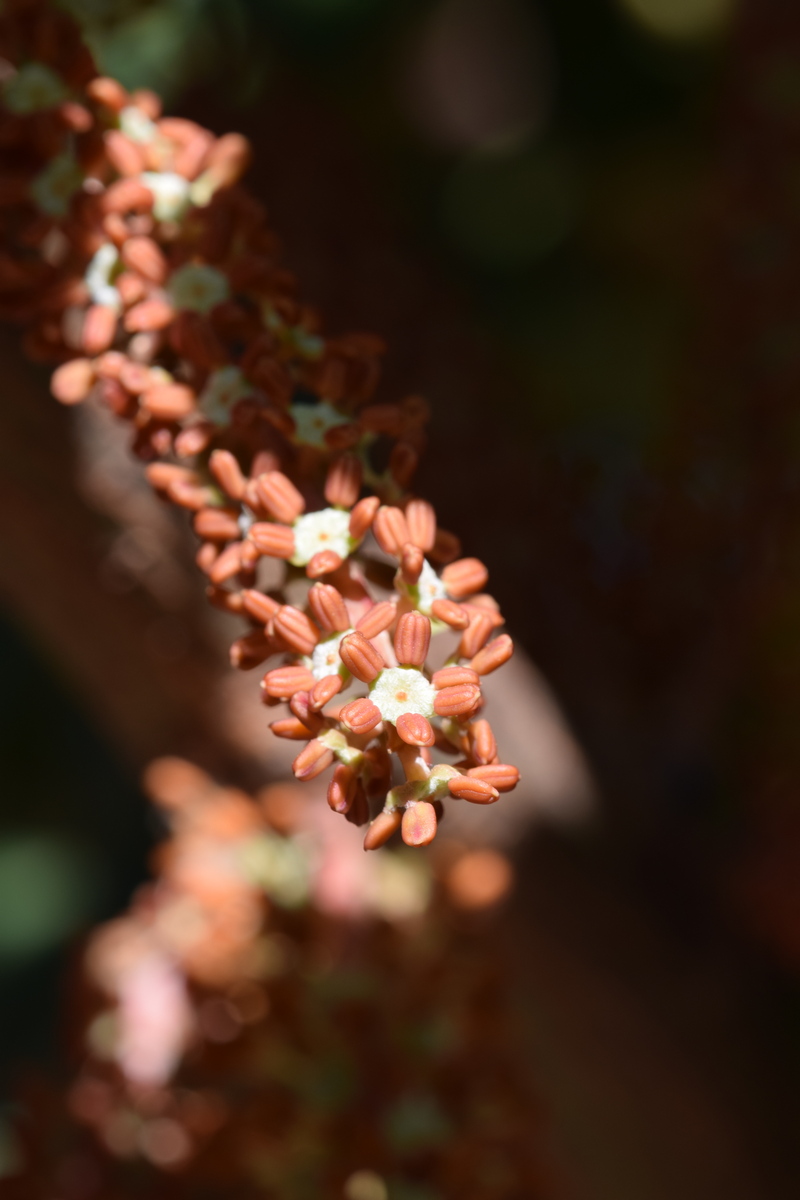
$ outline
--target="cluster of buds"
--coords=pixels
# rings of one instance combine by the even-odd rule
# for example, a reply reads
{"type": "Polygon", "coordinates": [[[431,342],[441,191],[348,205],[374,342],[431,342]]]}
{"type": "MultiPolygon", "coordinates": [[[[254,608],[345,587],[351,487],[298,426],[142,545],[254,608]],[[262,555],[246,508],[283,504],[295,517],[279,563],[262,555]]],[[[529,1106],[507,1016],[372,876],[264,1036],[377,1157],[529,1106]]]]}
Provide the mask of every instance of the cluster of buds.
{"type": "Polygon", "coordinates": [[[438,528],[433,508],[408,491],[424,441],[427,404],[417,396],[393,404],[375,400],[383,343],[373,335],[325,336],[316,312],[298,300],[296,281],[282,266],[263,208],[239,183],[251,153],[240,134],[216,137],[191,121],[164,117],[157,97],[97,76],[69,18],[38,0],[7,0],[0,18],[0,142],[10,183],[0,193],[0,307],[26,321],[29,353],[60,362],[51,381],[54,395],[63,403],[100,402],[133,428],[133,446],[160,497],[190,511],[201,543],[197,556],[213,604],[246,620],[249,628],[231,647],[233,665],[248,670],[279,654],[283,663],[266,672],[262,686],[266,704],[288,703],[289,714],[271,724],[277,736],[307,741],[293,766],[298,779],[309,779],[334,766],[328,793],[330,807],[358,825],[371,820],[364,847],[380,847],[398,828],[411,846],[432,841],[445,797],[489,804],[517,783],[517,769],[500,761],[493,732],[482,715],[481,678],[507,661],[513,649],[496,604],[484,591],[488,572],[476,558],[461,558],[457,538],[438,528]],[[458,644],[437,670],[427,666],[431,636],[453,630],[458,644]],[[265,586],[263,560],[282,565],[282,579],[265,586]],[[347,700],[342,694],[351,685],[368,689],[347,700]]]}

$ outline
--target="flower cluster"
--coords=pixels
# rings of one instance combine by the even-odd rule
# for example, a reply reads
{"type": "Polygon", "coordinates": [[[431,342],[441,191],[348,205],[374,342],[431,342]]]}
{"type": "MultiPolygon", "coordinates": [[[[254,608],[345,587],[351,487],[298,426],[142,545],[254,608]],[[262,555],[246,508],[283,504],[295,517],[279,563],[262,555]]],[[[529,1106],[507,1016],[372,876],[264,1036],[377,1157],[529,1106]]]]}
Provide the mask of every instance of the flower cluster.
{"type": "Polygon", "coordinates": [[[241,135],[215,136],[191,121],[163,116],[157,96],[97,76],[69,18],[38,0],[7,0],[0,18],[0,139],[8,182],[0,192],[0,308],[26,321],[29,353],[58,361],[51,388],[61,403],[102,402],[133,429],[133,452],[146,461],[149,480],[164,499],[191,511],[211,602],[249,624],[230,651],[234,665],[248,670],[279,654],[283,662],[267,671],[262,686],[266,704],[288,703],[289,713],[271,724],[276,735],[307,741],[293,767],[298,779],[310,779],[333,765],[328,803],[358,825],[371,819],[364,846],[375,849],[400,827],[406,843],[420,846],[433,839],[445,797],[489,804],[518,782],[516,769],[500,761],[492,729],[482,715],[481,678],[506,662],[513,650],[495,601],[484,592],[488,572],[476,558],[462,558],[456,537],[438,528],[432,506],[408,491],[424,443],[427,406],[418,396],[390,403],[376,397],[383,343],[373,335],[326,336],[317,313],[298,299],[296,281],[280,262],[277,242],[260,204],[239,184],[251,154],[241,135]],[[436,670],[428,664],[430,638],[441,632],[457,637],[436,670]],[[281,565],[282,579],[265,586],[264,560],[281,565]]]}

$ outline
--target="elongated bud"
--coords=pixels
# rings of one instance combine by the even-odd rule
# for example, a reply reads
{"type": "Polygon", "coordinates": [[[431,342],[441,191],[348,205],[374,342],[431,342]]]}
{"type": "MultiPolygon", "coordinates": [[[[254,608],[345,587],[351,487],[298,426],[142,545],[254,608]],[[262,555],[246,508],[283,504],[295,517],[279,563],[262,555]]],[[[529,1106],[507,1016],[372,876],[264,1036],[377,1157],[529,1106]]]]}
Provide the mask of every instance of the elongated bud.
{"type": "Polygon", "coordinates": [[[86,93],[92,99],[116,112],[120,111],[131,103],[128,92],[115,79],[108,77],[98,76],[89,82],[86,87],[86,93]]]}
{"type": "Polygon", "coordinates": [[[89,358],[76,358],[59,366],[52,375],[50,385],[53,396],[63,404],[69,405],[79,403],[87,397],[95,380],[95,367],[89,358]]]}
{"type": "Polygon", "coordinates": [[[254,589],[243,589],[241,594],[243,607],[246,613],[255,620],[265,624],[271,620],[279,610],[281,606],[279,602],[267,595],[254,589]]]}
{"type": "Polygon", "coordinates": [[[351,766],[343,764],[337,764],[327,790],[327,801],[330,808],[336,813],[346,813],[352,804],[355,794],[357,779],[356,773],[351,766]]]}
{"type": "Polygon", "coordinates": [[[434,701],[434,710],[437,715],[444,717],[450,716],[455,717],[465,716],[472,711],[481,698],[480,688],[473,685],[462,685],[455,687],[447,687],[437,692],[434,701]]]}
{"type": "Polygon", "coordinates": [[[410,746],[419,747],[432,746],[435,741],[434,732],[429,722],[424,716],[414,713],[403,713],[394,724],[400,738],[410,746]]]}
{"type": "Polygon", "coordinates": [[[135,305],[124,316],[123,323],[125,330],[130,333],[145,332],[152,332],[164,329],[170,324],[175,315],[175,310],[167,300],[157,297],[150,297],[135,305]]]}
{"type": "Polygon", "coordinates": [[[431,635],[431,626],[429,618],[420,612],[412,611],[401,616],[398,622],[394,638],[395,653],[400,664],[422,668],[426,660],[429,648],[431,635]]]}
{"type": "Polygon", "coordinates": [[[285,666],[268,671],[262,682],[262,686],[267,695],[279,700],[288,700],[296,693],[303,690],[308,690],[313,687],[316,681],[311,671],[302,666],[285,666]]]}
{"type": "Polygon", "coordinates": [[[460,657],[472,658],[486,642],[495,626],[489,613],[484,613],[473,610],[469,626],[464,632],[459,646],[458,653],[460,657]]]}
{"type": "Polygon", "coordinates": [[[454,629],[461,630],[468,628],[470,620],[469,613],[455,602],[447,599],[436,599],[431,606],[431,612],[433,617],[454,629]]]}
{"type": "Polygon", "coordinates": [[[390,627],[396,617],[396,605],[390,601],[383,601],[370,608],[357,622],[356,628],[364,637],[371,640],[390,627]]]}
{"type": "Polygon", "coordinates": [[[180,479],[174,479],[165,489],[168,497],[177,505],[191,511],[198,511],[209,504],[212,497],[209,489],[185,482],[180,479]]]}
{"type": "Polygon", "coordinates": [[[304,512],[305,504],[302,496],[295,486],[281,471],[271,471],[259,476],[256,480],[256,490],[263,506],[275,519],[287,525],[291,524],[304,512]]]}
{"type": "Polygon", "coordinates": [[[367,823],[370,817],[370,812],[368,800],[361,780],[357,779],[353,798],[352,802],[345,815],[347,821],[357,826],[361,826],[367,823]]]}
{"type": "Polygon", "coordinates": [[[164,283],[167,273],[167,262],[160,248],[152,238],[140,236],[127,238],[123,244],[120,252],[123,261],[128,268],[135,271],[147,280],[156,284],[164,283]]]}
{"type": "Polygon", "coordinates": [[[451,563],[458,558],[461,552],[461,543],[457,536],[441,528],[437,528],[435,542],[429,556],[436,562],[451,563]]]}
{"type": "Polygon", "coordinates": [[[435,512],[431,504],[421,499],[413,499],[406,505],[405,514],[409,532],[410,541],[422,550],[424,554],[428,554],[434,547],[437,527],[435,512]]]}
{"type": "Polygon", "coordinates": [[[343,684],[342,678],[337,674],[330,674],[317,681],[310,693],[310,705],[313,710],[317,711],[321,709],[336,695],[341,691],[343,684]]]}
{"type": "Polygon", "coordinates": [[[440,669],[433,674],[431,681],[435,689],[442,689],[466,684],[479,685],[479,676],[470,667],[454,666],[448,666],[440,669]]]}
{"type": "Polygon", "coordinates": [[[305,726],[301,720],[294,716],[293,716],[270,723],[270,729],[276,736],[284,739],[293,740],[306,741],[312,738],[313,734],[311,730],[305,726]]]}
{"type": "Polygon", "coordinates": [[[150,388],[143,393],[140,400],[142,407],[153,416],[159,419],[169,421],[181,419],[194,411],[196,402],[194,393],[191,388],[181,384],[163,384],[150,388]]]}
{"type": "Polygon", "coordinates": [[[360,633],[356,631],[343,639],[340,645],[340,653],[342,660],[349,671],[358,679],[366,683],[371,683],[384,668],[385,664],[382,657],[375,647],[360,633]]]}
{"type": "Polygon", "coordinates": [[[485,585],[488,579],[488,571],[482,562],[475,558],[464,558],[451,563],[442,570],[441,577],[449,594],[453,599],[458,600],[481,590],[485,585]]]}
{"type": "Polygon", "coordinates": [[[198,568],[207,575],[209,575],[219,554],[219,549],[214,543],[202,543],[199,547],[195,555],[195,562],[198,568]]]}
{"type": "Polygon", "coordinates": [[[230,662],[233,667],[243,670],[249,670],[259,665],[274,653],[274,646],[262,631],[258,630],[242,636],[232,643],[230,650],[230,662]]]}
{"type": "Polygon", "coordinates": [[[206,423],[200,423],[182,428],[176,435],[174,441],[174,454],[180,458],[193,458],[205,451],[214,435],[214,427],[206,423]]]}
{"type": "Polygon", "coordinates": [[[406,584],[413,586],[418,582],[425,560],[422,550],[409,541],[402,549],[400,564],[401,575],[406,584]]]}
{"type": "Polygon", "coordinates": [[[398,442],[391,451],[388,464],[391,475],[401,489],[405,489],[411,481],[419,463],[419,456],[412,446],[405,442],[398,442]]]}
{"type": "Polygon", "coordinates": [[[304,781],[312,779],[323,772],[333,762],[334,754],[323,742],[314,737],[306,746],[295,759],[292,765],[292,769],[296,778],[304,781]]]}
{"type": "Polygon", "coordinates": [[[275,631],[293,651],[299,654],[310,655],[319,640],[319,631],[307,615],[300,610],[290,605],[284,605],[278,611],[273,619],[275,631]]]}
{"type": "Polygon", "coordinates": [[[117,173],[124,177],[134,177],[142,173],[145,168],[145,155],[142,147],[134,142],[119,130],[109,130],[104,134],[105,152],[111,165],[117,173]]]}
{"type": "Polygon", "coordinates": [[[492,763],[497,755],[497,743],[491,727],[488,721],[483,718],[472,723],[469,729],[469,742],[472,756],[480,765],[492,763]]]}
{"type": "Polygon", "coordinates": [[[327,476],[325,487],[325,497],[329,504],[335,507],[352,508],[358,500],[362,479],[362,469],[360,461],[352,454],[343,454],[332,463],[327,476]]]}
{"type": "Polygon", "coordinates": [[[343,559],[334,551],[329,549],[316,552],[312,557],[306,567],[306,575],[312,579],[318,579],[334,572],[342,565],[343,559]]]}
{"type": "Polygon", "coordinates": [[[363,845],[365,851],[375,850],[381,847],[394,835],[401,825],[403,814],[399,808],[391,810],[383,810],[371,823],[365,836],[363,845]]]}
{"type": "Polygon", "coordinates": [[[216,558],[210,568],[208,574],[213,583],[219,585],[239,574],[242,569],[241,548],[241,543],[235,542],[226,547],[216,558]]]}
{"type": "Polygon", "coordinates": [[[206,595],[210,603],[217,609],[236,615],[242,615],[244,611],[241,593],[229,591],[221,587],[211,585],[206,588],[206,595]]]}
{"type": "Polygon", "coordinates": [[[480,675],[486,675],[497,669],[510,659],[514,650],[513,642],[509,635],[504,634],[495,639],[477,653],[470,663],[471,667],[480,675]]]}
{"type": "Polygon", "coordinates": [[[509,764],[494,763],[490,765],[480,765],[469,769],[467,773],[469,777],[480,780],[488,784],[499,792],[508,792],[514,789],[519,781],[520,775],[518,768],[509,764]]]}
{"type": "Polygon", "coordinates": [[[214,450],[211,455],[209,461],[209,468],[219,486],[234,500],[241,501],[244,495],[246,480],[239,465],[238,461],[233,454],[225,450],[214,450]]]}
{"type": "Polygon", "coordinates": [[[120,179],[109,186],[99,198],[100,206],[104,212],[116,212],[120,213],[135,212],[147,213],[153,208],[154,197],[149,188],[136,179],[120,179]]]}
{"type": "Polygon", "coordinates": [[[350,628],[350,620],[344,600],[340,593],[334,586],[329,584],[315,583],[310,589],[308,595],[308,602],[315,619],[320,627],[328,632],[342,632],[350,628]]]}
{"type": "Polygon", "coordinates": [[[372,701],[365,697],[352,701],[341,709],[338,719],[355,734],[359,735],[367,733],[376,727],[382,719],[380,711],[372,701]]]}
{"type": "Polygon", "coordinates": [[[372,525],[376,514],[380,506],[380,500],[374,496],[365,498],[357,503],[352,510],[349,525],[349,534],[355,539],[360,541],[365,535],[372,525]]]}
{"type": "Polygon", "coordinates": [[[384,552],[396,558],[401,556],[403,547],[409,540],[408,528],[405,517],[401,509],[391,506],[381,506],[377,511],[373,523],[373,533],[379,545],[384,552]]]}
{"type": "Polygon", "coordinates": [[[238,539],[239,535],[239,527],[237,515],[234,510],[218,508],[205,508],[196,513],[193,522],[195,532],[200,539],[215,541],[228,541],[238,539]]]}
{"type": "Polygon", "coordinates": [[[391,758],[386,748],[380,744],[369,748],[364,752],[365,764],[365,780],[367,793],[371,797],[385,796],[391,783],[391,758]]]}
{"type": "Polygon", "coordinates": [[[87,355],[92,357],[101,353],[110,347],[115,337],[117,326],[117,315],[113,308],[102,305],[96,304],[91,306],[86,310],[81,335],[81,347],[87,355]]]}
{"type": "Polygon", "coordinates": [[[499,797],[498,791],[488,782],[478,777],[468,776],[458,776],[447,781],[450,793],[454,798],[466,800],[473,803],[486,804],[494,803],[499,797]]]}
{"type": "Polygon", "coordinates": [[[257,522],[251,526],[248,537],[262,555],[282,559],[289,559],[295,554],[295,540],[293,530],[287,526],[264,522],[257,522]]]}
{"type": "Polygon", "coordinates": [[[437,817],[436,812],[432,804],[426,801],[421,801],[407,806],[403,814],[401,824],[402,838],[406,845],[418,847],[426,845],[434,840],[437,830],[437,817]]]}

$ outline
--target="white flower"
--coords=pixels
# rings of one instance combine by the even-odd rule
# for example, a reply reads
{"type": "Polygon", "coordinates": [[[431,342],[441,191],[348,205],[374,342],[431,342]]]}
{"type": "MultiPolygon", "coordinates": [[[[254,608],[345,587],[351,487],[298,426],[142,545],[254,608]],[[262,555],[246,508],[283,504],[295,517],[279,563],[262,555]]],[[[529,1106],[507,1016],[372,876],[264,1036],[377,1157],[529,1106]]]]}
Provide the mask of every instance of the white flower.
{"type": "Polygon", "coordinates": [[[82,186],[83,174],[72,152],[65,152],[54,157],[48,164],[35,178],[30,186],[31,197],[41,212],[53,217],[66,215],[71,197],[82,186]]]}
{"type": "Polygon", "coordinates": [[[347,670],[341,660],[340,653],[340,646],[342,639],[353,630],[348,630],[344,632],[335,633],[326,639],[319,642],[313,650],[310,661],[312,673],[317,681],[331,674],[347,675],[347,670]]]}
{"type": "Polygon", "coordinates": [[[116,246],[111,243],[104,243],[96,252],[86,270],[84,279],[93,303],[108,307],[119,313],[122,308],[122,301],[118,291],[111,281],[121,269],[121,260],[116,246]]]}
{"type": "Polygon", "coordinates": [[[325,437],[327,431],[339,425],[349,423],[349,418],[336,410],[328,401],[322,401],[316,404],[292,404],[289,411],[296,425],[294,441],[320,449],[326,448],[325,437]]]}
{"type": "Polygon", "coordinates": [[[6,86],[3,99],[8,109],[14,113],[25,115],[53,108],[68,97],[68,89],[62,80],[48,67],[43,64],[32,62],[20,68],[6,86]]]}
{"type": "Polygon", "coordinates": [[[447,598],[447,591],[444,584],[433,567],[425,559],[418,582],[414,585],[406,585],[399,575],[396,583],[399,591],[407,595],[416,609],[429,617],[434,600],[447,598]]]}
{"type": "Polygon", "coordinates": [[[132,105],[123,108],[119,114],[119,128],[131,140],[140,144],[150,144],[157,135],[157,126],[141,109],[132,105]]]}
{"type": "Polygon", "coordinates": [[[347,511],[331,508],[321,510],[300,516],[294,523],[295,553],[290,562],[296,566],[305,566],[317,552],[330,549],[345,560],[354,545],[349,532],[350,515],[347,511]]]}
{"type": "Polygon", "coordinates": [[[387,668],[379,674],[370,691],[370,698],[380,711],[384,720],[394,722],[405,713],[416,713],[430,720],[434,714],[435,689],[422,672],[414,668],[387,668]]]}
{"type": "Polygon", "coordinates": [[[190,204],[189,189],[189,181],[179,174],[171,172],[143,172],[140,180],[151,192],[154,198],[153,213],[158,221],[177,221],[183,217],[190,204]]]}
{"type": "Polygon", "coordinates": [[[167,285],[168,294],[177,308],[205,313],[229,297],[229,285],[226,276],[215,268],[205,264],[188,264],[174,271],[167,285]]]}
{"type": "Polygon", "coordinates": [[[232,408],[244,396],[252,394],[253,389],[237,366],[229,365],[211,373],[203,390],[198,399],[198,406],[201,412],[217,425],[228,425],[232,408]]]}

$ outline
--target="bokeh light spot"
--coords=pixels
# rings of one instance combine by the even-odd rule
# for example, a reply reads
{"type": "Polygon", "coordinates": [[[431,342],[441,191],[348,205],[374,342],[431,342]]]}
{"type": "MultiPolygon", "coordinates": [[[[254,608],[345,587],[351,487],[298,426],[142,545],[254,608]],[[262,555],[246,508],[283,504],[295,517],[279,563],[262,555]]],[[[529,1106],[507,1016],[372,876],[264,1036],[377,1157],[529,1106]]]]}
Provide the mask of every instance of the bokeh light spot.
{"type": "Polygon", "coordinates": [[[50,948],[78,927],[89,914],[92,900],[90,882],[95,872],[87,870],[85,855],[77,848],[59,841],[51,835],[29,833],[7,838],[0,846],[0,959],[15,960],[35,955],[50,948]]]}
{"type": "Polygon", "coordinates": [[[735,0],[619,0],[627,12],[651,33],[664,38],[689,39],[703,38],[716,33],[725,28],[735,9],[735,0]]]}

